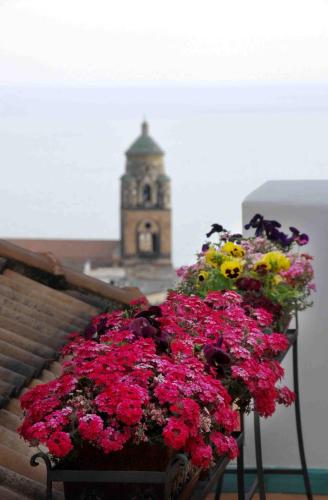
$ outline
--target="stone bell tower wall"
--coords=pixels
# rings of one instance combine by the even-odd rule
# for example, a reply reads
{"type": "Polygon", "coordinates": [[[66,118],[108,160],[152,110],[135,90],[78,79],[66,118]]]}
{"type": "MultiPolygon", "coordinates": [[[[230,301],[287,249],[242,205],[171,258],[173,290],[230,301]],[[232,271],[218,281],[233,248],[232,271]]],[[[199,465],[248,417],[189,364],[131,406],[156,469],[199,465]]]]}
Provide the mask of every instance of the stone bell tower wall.
{"type": "Polygon", "coordinates": [[[171,210],[154,209],[152,210],[128,210],[122,209],[122,248],[124,261],[129,261],[132,263],[137,261],[140,262],[140,257],[138,254],[138,226],[141,222],[146,221],[154,222],[159,228],[159,253],[157,257],[158,264],[169,264],[171,259],[171,210]]]}
{"type": "Polygon", "coordinates": [[[127,157],[126,166],[126,173],[140,178],[144,177],[148,172],[156,176],[164,174],[164,161],[163,156],[158,154],[152,155],[140,155],[132,157],[127,157]]]}

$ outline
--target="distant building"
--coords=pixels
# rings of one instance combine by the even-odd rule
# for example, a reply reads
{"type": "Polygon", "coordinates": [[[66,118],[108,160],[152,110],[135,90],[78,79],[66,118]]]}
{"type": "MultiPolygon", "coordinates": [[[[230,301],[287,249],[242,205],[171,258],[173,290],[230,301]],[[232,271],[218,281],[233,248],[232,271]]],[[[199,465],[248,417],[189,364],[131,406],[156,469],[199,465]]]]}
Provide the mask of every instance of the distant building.
{"type": "Polygon", "coordinates": [[[121,179],[121,248],[122,264],[126,271],[129,283],[135,285],[148,292],[154,292],[173,285],[174,280],[174,273],[171,262],[171,189],[169,177],[165,174],[164,161],[164,152],[149,135],[149,128],[147,122],[143,122],[141,134],[126,152],[126,170],[121,179]]]}
{"type": "Polygon", "coordinates": [[[57,239],[9,239],[14,243],[35,252],[51,253],[62,263],[90,275],[119,286],[129,285],[137,286],[146,294],[156,293],[168,288],[175,283],[175,275],[171,261],[171,189],[169,177],[165,174],[164,161],[164,152],[149,135],[148,123],[143,121],[140,135],[126,152],[126,169],[121,178],[121,240],[57,239]]]}

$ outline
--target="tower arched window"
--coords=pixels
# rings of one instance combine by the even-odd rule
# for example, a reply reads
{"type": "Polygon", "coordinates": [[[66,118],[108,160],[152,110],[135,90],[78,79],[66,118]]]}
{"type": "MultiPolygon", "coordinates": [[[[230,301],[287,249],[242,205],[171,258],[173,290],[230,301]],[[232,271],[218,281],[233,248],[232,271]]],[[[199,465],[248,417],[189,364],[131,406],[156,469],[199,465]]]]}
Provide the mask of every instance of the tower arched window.
{"type": "Polygon", "coordinates": [[[151,186],[149,184],[145,184],[143,188],[143,201],[146,203],[151,201],[151,186]]]}
{"type": "Polygon", "coordinates": [[[159,230],[158,225],[154,222],[147,221],[143,221],[138,225],[137,232],[137,240],[138,254],[141,256],[154,256],[159,254],[160,250],[160,241],[159,230]]]}

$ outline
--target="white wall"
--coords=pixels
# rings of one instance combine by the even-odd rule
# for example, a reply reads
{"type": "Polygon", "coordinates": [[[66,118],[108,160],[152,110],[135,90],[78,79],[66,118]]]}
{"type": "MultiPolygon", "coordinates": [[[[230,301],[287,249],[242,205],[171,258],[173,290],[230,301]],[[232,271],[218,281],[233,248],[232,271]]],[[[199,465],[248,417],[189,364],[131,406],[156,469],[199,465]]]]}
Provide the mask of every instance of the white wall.
{"type": "MultiPolygon", "coordinates": [[[[256,212],[269,219],[275,219],[282,223],[285,233],[291,225],[310,235],[310,242],[303,250],[315,256],[314,267],[317,292],[313,294],[314,306],[300,315],[299,362],[301,401],[303,432],[308,468],[328,468],[328,297],[328,181],[269,181],[250,194],[243,202],[243,224],[247,223],[256,212]]],[[[261,419],[263,452],[265,466],[295,467],[299,465],[294,415],[294,409],[281,407],[269,420],[261,419]]],[[[246,463],[251,466],[255,464],[252,427],[252,419],[248,416],[246,424],[246,463]]],[[[286,370],[286,380],[290,387],[292,382],[291,351],[283,364],[286,370]]]]}

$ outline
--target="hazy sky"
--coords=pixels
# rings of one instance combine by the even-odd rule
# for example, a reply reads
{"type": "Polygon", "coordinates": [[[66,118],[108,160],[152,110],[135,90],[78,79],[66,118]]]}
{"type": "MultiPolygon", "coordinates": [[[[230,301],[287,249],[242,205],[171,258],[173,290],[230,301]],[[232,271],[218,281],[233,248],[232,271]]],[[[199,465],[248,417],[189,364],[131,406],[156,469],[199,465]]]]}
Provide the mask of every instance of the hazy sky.
{"type": "Polygon", "coordinates": [[[98,84],[119,83],[172,82],[265,81],[328,81],[328,0],[125,0],[0,0],[0,83],[34,83],[98,84]]]}
{"type": "Polygon", "coordinates": [[[144,113],[150,122],[152,134],[166,152],[167,173],[172,177],[174,261],[178,265],[192,261],[211,223],[219,222],[234,230],[240,230],[242,200],[252,190],[268,179],[328,178],[328,0],[15,0],[0,0],[0,236],[25,237],[119,238],[119,179],[124,170],[124,152],[139,132],[144,113]]]}

